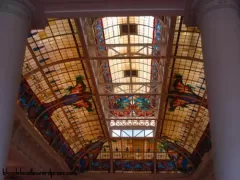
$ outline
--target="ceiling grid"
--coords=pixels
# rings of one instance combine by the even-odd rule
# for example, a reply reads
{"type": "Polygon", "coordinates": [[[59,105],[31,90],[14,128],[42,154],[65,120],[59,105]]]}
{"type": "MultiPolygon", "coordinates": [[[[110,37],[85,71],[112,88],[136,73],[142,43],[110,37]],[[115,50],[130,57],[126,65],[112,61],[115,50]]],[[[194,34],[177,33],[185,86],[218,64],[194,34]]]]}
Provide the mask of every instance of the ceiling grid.
{"type": "Polygon", "coordinates": [[[129,17],[104,17],[72,19],[49,19],[49,25],[43,30],[32,30],[29,35],[22,72],[23,80],[21,84],[18,103],[25,111],[28,118],[48,142],[65,160],[71,169],[83,172],[88,170],[97,171],[121,172],[125,171],[149,173],[170,172],[183,172],[191,173],[198,165],[206,149],[210,149],[210,144],[207,148],[204,143],[209,140],[209,119],[200,32],[197,28],[188,28],[183,23],[183,17],[127,16],[129,17]]]}

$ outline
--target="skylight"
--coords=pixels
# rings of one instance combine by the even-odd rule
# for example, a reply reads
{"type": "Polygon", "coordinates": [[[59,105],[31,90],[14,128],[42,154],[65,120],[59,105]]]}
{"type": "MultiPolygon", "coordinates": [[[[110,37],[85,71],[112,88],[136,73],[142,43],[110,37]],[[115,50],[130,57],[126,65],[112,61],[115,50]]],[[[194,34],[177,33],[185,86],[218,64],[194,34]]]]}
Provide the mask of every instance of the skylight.
{"type": "MultiPolygon", "coordinates": [[[[153,132],[156,126],[156,121],[159,109],[161,88],[161,75],[163,74],[164,64],[160,64],[161,44],[161,33],[163,24],[160,18],[156,17],[148,16],[133,17],[108,17],[97,19],[94,25],[95,34],[97,43],[101,45],[98,55],[107,59],[102,61],[101,61],[103,69],[101,70],[103,79],[99,78],[99,80],[102,84],[109,83],[105,87],[105,94],[112,94],[111,96],[103,97],[105,108],[108,112],[106,116],[109,122],[109,126],[110,130],[115,128],[134,127],[133,129],[138,127],[145,133],[146,127],[150,128],[153,132]]],[[[120,137],[125,137],[127,133],[121,131],[120,137]]],[[[133,137],[134,130],[132,130],[129,136],[133,137]]]]}
{"type": "Polygon", "coordinates": [[[112,132],[112,137],[153,137],[153,130],[140,130],[124,129],[120,129],[122,130],[117,129],[113,129],[112,132]]]}
{"type": "Polygon", "coordinates": [[[200,33],[199,29],[186,27],[183,23],[183,17],[177,17],[175,22],[174,17],[159,17],[144,16],[140,17],[117,17],[99,18],[69,19],[51,19],[48,26],[43,30],[32,30],[29,35],[22,72],[22,80],[17,103],[21,106],[35,129],[39,131],[52,148],[63,158],[70,168],[77,171],[80,163],[87,162],[84,170],[108,171],[112,168],[115,172],[119,171],[136,172],[175,171],[192,172],[199,164],[204,154],[211,149],[208,107],[200,33]],[[173,36],[171,57],[166,68],[166,43],[168,32],[167,28],[173,36]],[[121,33],[121,25],[125,28],[125,34],[121,33]],[[172,21],[176,29],[170,29],[172,21]],[[163,80],[165,89],[162,90],[163,80]],[[89,26],[85,26],[85,19],[89,26]],[[72,101],[64,101],[69,98],[72,101]],[[163,78],[163,74],[168,75],[163,78]]]}

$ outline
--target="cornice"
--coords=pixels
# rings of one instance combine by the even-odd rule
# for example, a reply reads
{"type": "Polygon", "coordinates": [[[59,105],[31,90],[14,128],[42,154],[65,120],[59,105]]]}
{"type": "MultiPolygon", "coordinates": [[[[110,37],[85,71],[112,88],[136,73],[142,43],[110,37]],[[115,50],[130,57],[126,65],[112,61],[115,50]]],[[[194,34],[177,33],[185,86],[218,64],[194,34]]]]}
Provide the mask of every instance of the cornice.
{"type": "Polygon", "coordinates": [[[23,19],[31,19],[35,10],[34,6],[27,0],[1,0],[0,3],[0,12],[3,12],[10,13],[19,17],[23,19]]]}
{"type": "Polygon", "coordinates": [[[20,151],[27,157],[35,161],[33,162],[37,164],[38,164],[39,167],[43,168],[47,165],[51,166],[66,172],[70,171],[69,167],[66,164],[62,158],[49,146],[45,140],[29,121],[26,117],[25,113],[24,112],[19,106],[20,105],[16,105],[16,110],[15,114],[16,114],[15,124],[16,124],[11,143],[14,146],[20,151]]]}
{"type": "Polygon", "coordinates": [[[212,12],[216,10],[223,9],[231,9],[235,10],[239,12],[239,3],[236,1],[238,0],[187,0],[186,3],[185,12],[184,19],[185,17],[184,23],[188,26],[195,26],[199,25],[200,21],[201,21],[205,14],[212,12]]]}
{"type": "Polygon", "coordinates": [[[197,180],[202,179],[200,180],[207,179],[206,177],[214,174],[213,163],[213,157],[212,150],[210,151],[203,156],[202,161],[194,173],[192,174],[191,179],[193,180],[197,180]]]}

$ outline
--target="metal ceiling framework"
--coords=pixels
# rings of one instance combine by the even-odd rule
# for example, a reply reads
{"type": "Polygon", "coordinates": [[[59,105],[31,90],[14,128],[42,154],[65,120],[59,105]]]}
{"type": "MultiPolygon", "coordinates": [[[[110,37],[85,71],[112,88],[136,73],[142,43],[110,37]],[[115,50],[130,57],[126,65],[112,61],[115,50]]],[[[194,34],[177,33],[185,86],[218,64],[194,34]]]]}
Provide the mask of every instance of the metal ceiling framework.
{"type": "MultiPolygon", "coordinates": [[[[41,103],[48,103],[52,101],[58,100],[66,94],[66,88],[75,85],[75,78],[81,74],[85,79],[83,80],[87,87],[87,91],[97,94],[94,88],[92,76],[88,73],[90,68],[84,60],[80,60],[79,58],[86,58],[78,32],[76,23],[74,19],[61,19],[59,20],[49,20],[49,26],[43,31],[37,31],[33,30],[29,36],[28,41],[23,68],[23,76],[36,96],[37,96],[41,103]],[[74,61],[69,61],[72,57],[74,61]]],[[[103,136],[107,131],[103,131],[102,111],[97,103],[96,95],[94,95],[93,96],[92,101],[94,108],[94,112],[91,114],[85,110],[81,109],[74,109],[69,106],[64,106],[54,112],[53,113],[52,118],[55,124],[76,154],[88,141],[96,140],[98,136],[103,136]],[[94,131],[94,126],[96,127],[94,131]]]]}
{"type": "MultiPolygon", "coordinates": [[[[35,98],[37,102],[45,107],[46,104],[53,104],[41,114],[37,114],[36,119],[40,121],[45,112],[50,111],[52,121],[59,133],[51,135],[50,146],[55,147],[62,136],[73,152],[72,159],[80,159],[77,155],[86,145],[103,138],[105,142],[98,157],[101,161],[110,163],[110,172],[113,172],[114,162],[120,160],[153,160],[154,172],[161,170],[159,163],[169,160],[168,152],[160,148],[159,139],[166,136],[169,141],[183,148],[190,153],[196,152],[202,159],[197,147],[203,136],[209,136],[205,132],[209,122],[208,111],[206,107],[207,97],[203,68],[202,53],[200,34],[198,28],[186,28],[181,17],[174,18],[164,17],[114,17],[117,23],[108,24],[112,19],[105,18],[65,19],[49,19],[49,26],[43,31],[33,30],[29,36],[22,73],[24,79],[30,88],[33,94],[31,99],[35,98]],[[85,106],[77,109],[69,105],[64,105],[62,98],[74,87],[80,82],[75,79],[80,76],[84,79],[80,81],[86,85],[85,92],[91,93],[90,100],[93,112],[87,110],[85,106]],[[136,102],[137,98],[145,100],[146,96],[150,97],[147,102],[157,100],[151,108],[141,110],[118,108],[109,105],[111,98],[136,102]],[[182,84],[184,93],[189,86],[195,96],[178,92],[176,100],[176,92],[173,86],[177,75],[181,75],[182,84]],[[120,24],[128,24],[128,34],[123,36],[116,33],[120,24]],[[123,64],[127,64],[130,71],[129,81],[119,73],[124,70],[123,64]],[[132,23],[137,24],[139,36],[130,34],[130,27],[132,23]],[[131,73],[135,68],[141,73],[139,80],[134,79],[131,73]],[[179,103],[171,112],[172,104],[180,99],[179,103]],[[158,26],[160,24],[159,38],[155,36],[158,26]],[[182,101],[187,101],[187,106],[182,106],[182,101]],[[56,105],[55,111],[50,109],[56,105]],[[111,137],[114,130],[116,136],[111,137]],[[147,24],[148,20],[153,24],[147,24]]],[[[30,100],[24,107],[28,117],[32,114],[29,110],[32,105],[30,100]]],[[[106,170],[102,168],[94,169],[90,162],[90,170],[106,170]]],[[[34,121],[33,125],[37,127],[39,122],[34,121]]],[[[49,136],[42,133],[46,131],[40,131],[45,137],[49,136]]],[[[65,160],[69,155],[65,152],[65,160]]],[[[122,164],[122,172],[125,166],[122,164]]],[[[150,170],[145,167],[145,171],[150,170]]]]}
{"type": "Polygon", "coordinates": [[[183,82],[185,86],[191,86],[194,92],[200,97],[198,104],[193,104],[189,103],[186,107],[181,108],[177,108],[172,112],[169,111],[171,99],[167,96],[165,97],[161,114],[162,126],[159,132],[160,136],[167,136],[177,141],[179,145],[180,145],[192,153],[195,149],[201,137],[206,135],[204,133],[208,125],[209,121],[208,110],[204,104],[207,100],[207,95],[206,91],[205,78],[203,66],[203,61],[200,32],[197,28],[187,28],[183,23],[183,17],[177,17],[175,26],[173,43],[172,50],[172,56],[170,63],[168,74],[166,79],[168,88],[162,91],[170,93],[174,90],[173,85],[175,79],[175,75],[180,74],[183,78],[183,82]],[[196,61],[189,61],[184,57],[194,58],[199,59],[196,61]]]}
{"type": "Polygon", "coordinates": [[[115,17],[88,19],[81,20],[87,35],[88,48],[92,52],[91,61],[95,71],[99,89],[101,89],[100,95],[102,100],[102,104],[105,110],[105,115],[110,131],[115,128],[120,129],[130,129],[128,128],[137,129],[153,129],[155,134],[156,123],[159,110],[159,106],[161,93],[161,85],[163,81],[163,69],[165,62],[165,58],[163,50],[159,47],[165,46],[167,40],[166,26],[160,17],[146,17],[115,17]],[[140,98],[147,96],[158,99],[155,106],[150,109],[141,110],[142,115],[137,117],[136,114],[134,117],[134,110],[129,110],[118,108],[109,107],[109,102],[116,97],[127,100],[130,97],[130,101],[134,101],[134,96],[139,96],[140,98]],[[124,69],[131,71],[137,67],[140,76],[138,81],[131,74],[129,79],[122,77],[124,69]],[[120,26],[123,24],[128,24],[128,33],[125,35],[121,35],[121,30],[120,26]],[[137,34],[130,34],[130,24],[135,24],[137,28],[137,34]],[[157,71],[157,79],[151,79],[153,75],[151,71],[157,71]],[[88,33],[91,28],[93,33],[88,33]],[[143,76],[147,77],[150,79],[144,79],[143,76]],[[143,69],[139,69],[141,65],[143,69]],[[154,32],[159,29],[159,32],[154,32]],[[159,33],[158,38],[156,33],[159,33]],[[103,74],[108,74],[108,77],[103,74]],[[155,63],[156,67],[154,66],[153,63],[155,63]]]}

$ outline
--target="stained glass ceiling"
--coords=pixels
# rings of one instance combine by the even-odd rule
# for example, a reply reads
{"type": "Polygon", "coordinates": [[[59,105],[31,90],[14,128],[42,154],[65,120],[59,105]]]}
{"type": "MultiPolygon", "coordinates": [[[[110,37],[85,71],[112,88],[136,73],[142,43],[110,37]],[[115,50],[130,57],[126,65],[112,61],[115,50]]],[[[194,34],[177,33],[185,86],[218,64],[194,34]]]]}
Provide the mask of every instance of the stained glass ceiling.
{"type": "Polygon", "coordinates": [[[147,16],[133,17],[116,17],[73,19],[49,19],[49,25],[43,30],[32,30],[29,35],[25,55],[18,103],[26,113],[26,116],[51,146],[61,155],[72,170],[86,171],[87,170],[108,171],[110,167],[123,171],[141,170],[148,171],[173,171],[192,172],[200,162],[204,152],[209,151],[209,122],[207,100],[200,33],[197,28],[187,28],[183,23],[183,17],[157,17],[147,16]]]}
{"type": "MultiPolygon", "coordinates": [[[[49,26],[44,29],[46,30],[32,30],[28,38],[28,43],[26,49],[25,58],[23,68],[23,77],[26,82],[35,96],[38,102],[43,105],[42,109],[45,109],[59,103],[57,107],[51,109],[51,118],[55,125],[74,152],[77,153],[88,141],[96,140],[98,136],[104,136],[101,122],[99,121],[100,113],[98,105],[94,96],[88,100],[82,99],[83,103],[90,102],[92,111],[87,108],[80,108],[83,106],[79,100],[72,100],[71,104],[75,104],[75,106],[67,106],[71,103],[62,103],[67,94],[72,95],[77,94],[70,91],[71,87],[75,87],[78,83],[82,83],[86,86],[84,92],[96,93],[92,86],[92,78],[88,73],[88,68],[85,62],[79,59],[85,56],[82,49],[82,44],[79,37],[75,21],[72,19],[64,19],[62,20],[49,20],[49,26]],[[82,82],[77,82],[76,78],[81,76],[83,78],[82,82]]],[[[30,112],[31,106],[26,108],[29,117],[30,116],[36,117],[35,124],[40,123],[45,120],[39,111],[30,112]]],[[[42,122],[41,126],[45,126],[44,122],[42,122]]]]}
{"type": "MultiPolygon", "coordinates": [[[[161,17],[143,16],[137,17],[133,17],[114,17],[98,18],[93,22],[94,36],[97,44],[95,57],[93,59],[93,63],[97,64],[96,69],[99,86],[104,88],[101,99],[106,112],[105,117],[107,119],[109,128],[112,135],[114,137],[120,128],[128,127],[141,129],[148,128],[152,129],[154,131],[152,137],[155,132],[156,122],[160,102],[161,88],[163,79],[165,59],[160,59],[160,54],[165,54],[165,50],[162,50],[161,47],[166,38],[165,33],[165,27],[161,17]],[[115,133],[111,132],[113,129],[115,133]]],[[[117,134],[121,136],[122,132],[117,134]]],[[[133,136],[131,132],[129,137],[133,136]]]]}
{"type": "Polygon", "coordinates": [[[178,58],[171,58],[166,81],[167,81],[168,87],[164,91],[173,94],[166,97],[164,103],[161,115],[162,115],[161,119],[163,119],[160,134],[162,136],[166,136],[176,141],[187,150],[192,153],[195,149],[201,137],[206,135],[204,134],[209,122],[209,118],[207,104],[207,96],[203,63],[202,58],[202,50],[200,33],[197,28],[187,28],[182,22],[184,18],[177,17],[174,33],[173,41],[172,56],[178,58]]]}
{"type": "MultiPolygon", "coordinates": [[[[108,17],[102,19],[105,41],[106,44],[143,44],[152,43],[153,39],[153,35],[154,17],[108,17]],[[137,26],[136,35],[131,34],[130,31],[127,35],[122,35],[121,25],[123,24],[130,25],[134,25],[133,24],[137,26]]],[[[130,85],[130,83],[139,83],[150,82],[151,70],[151,61],[144,59],[134,59],[116,60],[112,59],[109,63],[111,75],[112,83],[129,83],[129,85],[121,85],[114,88],[113,93],[145,93],[149,91],[149,87],[137,85],[130,85]],[[130,77],[125,77],[124,70],[133,70],[137,71],[136,77],[130,75],[130,77]]],[[[132,46],[128,47],[124,46],[122,47],[118,47],[115,52],[112,48],[108,50],[108,56],[114,56],[118,55],[123,56],[135,56],[146,55],[148,54],[147,50],[149,50],[149,54],[151,54],[152,49],[148,47],[140,46],[132,46]]]]}

